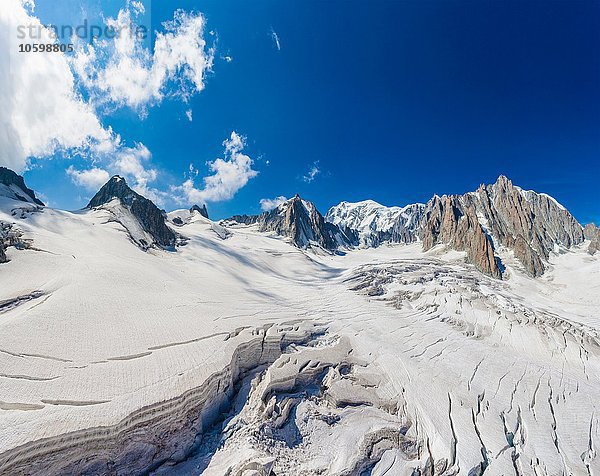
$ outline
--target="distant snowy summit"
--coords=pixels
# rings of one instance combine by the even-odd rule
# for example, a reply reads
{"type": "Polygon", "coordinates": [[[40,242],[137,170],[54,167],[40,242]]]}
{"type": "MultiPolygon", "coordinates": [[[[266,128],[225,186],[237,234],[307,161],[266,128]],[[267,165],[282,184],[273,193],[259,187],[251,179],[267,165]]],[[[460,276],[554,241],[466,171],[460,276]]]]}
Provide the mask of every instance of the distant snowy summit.
{"type": "Polygon", "coordinates": [[[367,200],[356,203],[343,202],[333,207],[326,213],[325,220],[343,229],[348,230],[357,238],[356,244],[365,247],[374,247],[388,242],[403,243],[408,243],[420,240],[419,232],[427,206],[423,204],[414,204],[403,207],[386,207],[372,200],[367,200]]]}
{"type": "MultiPolygon", "coordinates": [[[[421,243],[425,252],[438,245],[466,253],[467,260],[485,274],[502,279],[505,258],[516,258],[533,278],[544,274],[551,253],[565,250],[589,240],[588,253],[593,254],[600,249],[600,229],[591,223],[584,229],[564,206],[546,194],[520,189],[504,176],[500,176],[494,184],[480,186],[478,190],[461,195],[434,196],[425,204],[420,203],[399,207],[387,207],[370,200],[355,203],[343,202],[331,208],[324,217],[311,202],[297,195],[271,210],[258,215],[240,215],[221,221],[221,225],[209,221],[206,205],[165,213],[150,200],[131,189],[123,177],[113,176],[93,197],[86,209],[106,213],[108,220],[120,223],[128,233],[131,240],[142,249],[161,248],[173,249],[184,241],[185,225],[205,219],[224,240],[232,234],[225,227],[244,225],[256,227],[257,231],[271,233],[287,238],[297,248],[338,252],[358,247],[365,248],[395,243],[421,243]]],[[[25,184],[22,177],[5,168],[0,168],[0,198],[14,200],[41,210],[42,203],[25,184]]],[[[15,244],[15,229],[4,222],[0,231],[0,262],[6,261],[5,248],[15,244]]]]}

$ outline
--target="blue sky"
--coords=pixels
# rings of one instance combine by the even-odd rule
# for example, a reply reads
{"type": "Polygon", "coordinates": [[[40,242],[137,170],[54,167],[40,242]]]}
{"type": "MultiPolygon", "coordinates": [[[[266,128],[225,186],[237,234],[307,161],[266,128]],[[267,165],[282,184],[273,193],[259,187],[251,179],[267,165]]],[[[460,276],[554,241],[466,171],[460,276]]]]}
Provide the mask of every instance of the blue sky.
{"type": "MultiPolygon", "coordinates": [[[[322,212],[342,200],[355,201],[370,198],[389,206],[425,201],[435,193],[464,193],[505,174],[521,187],[551,194],[571,210],[581,222],[600,221],[598,194],[600,167],[600,3],[596,1],[350,1],[158,1],[146,2],[146,19],[151,18],[152,28],[161,31],[161,23],[172,19],[176,7],[205,15],[207,48],[216,45],[212,70],[205,73],[203,90],[194,92],[187,101],[167,96],[147,108],[147,115],[132,107],[97,107],[97,114],[104,128],[110,126],[130,149],[142,143],[152,156],[144,163],[158,172],[150,186],[164,192],[164,207],[181,207],[167,192],[188,178],[191,163],[197,172],[195,187],[203,187],[202,177],[213,174],[206,163],[225,156],[223,142],[235,131],[247,141],[242,153],[251,159],[255,174],[229,198],[208,203],[209,212],[217,219],[238,213],[259,213],[261,199],[300,194],[315,202],[322,212]],[[185,114],[191,110],[192,122],[185,114]]],[[[94,192],[76,185],[65,171],[70,166],[85,169],[93,158],[82,158],[72,149],[32,161],[25,179],[54,206],[70,209],[83,207],[94,192]]],[[[34,13],[45,23],[75,22],[77,15],[116,16],[124,1],[37,0],[34,13]]]]}

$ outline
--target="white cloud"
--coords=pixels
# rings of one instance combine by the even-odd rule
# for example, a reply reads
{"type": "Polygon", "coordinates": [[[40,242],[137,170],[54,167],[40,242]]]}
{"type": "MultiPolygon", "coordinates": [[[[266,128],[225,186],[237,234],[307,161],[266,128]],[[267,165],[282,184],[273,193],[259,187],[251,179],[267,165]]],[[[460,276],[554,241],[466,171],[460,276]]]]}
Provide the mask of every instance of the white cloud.
{"type": "MultiPolygon", "coordinates": [[[[36,42],[53,43],[48,30],[43,28],[38,19],[32,16],[20,0],[3,0],[0,12],[0,42],[3,46],[0,51],[0,163],[20,172],[26,168],[28,157],[47,157],[62,149],[88,149],[96,147],[107,148],[114,139],[111,130],[103,127],[92,106],[81,98],[76,91],[74,78],[65,56],[59,53],[45,54],[19,53],[17,47],[17,25],[34,25],[41,29],[41,38],[36,42]]],[[[29,8],[33,8],[33,2],[26,2],[29,8]]]]}
{"type": "Polygon", "coordinates": [[[273,28],[272,26],[271,29],[271,37],[277,50],[280,51],[281,49],[280,39],[278,35],[273,28]]]}
{"type": "Polygon", "coordinates": [[[77,185],[92,191],[96,191],[109,180],[110,176],[106,170],[95,167],[85,170],[77,170],[72,165],[65,171],[70,176],[72,181],[77,185]]]}
{"type": "MultiPolygon", "coordinates": [[[[172,20],[163,24],[164,31],[157,32],[153,52],[144,46],[143,39],[137,37],[134,33],[117,35],[114,39],[101,41],[96,46],[86,45],[79,47],[73,60],[73,67],[81,81],[91,93],[95,103],[116,107],[128,106],[144,115],[148,106],[160,103],[166,95],[179,96],[186,102],[192,94],[204,90],[206,74],[212,70],[215,51],[213,47],[208,46],[203,36],[205,29],[206,21],[203,15],[177,10],[172,20]]],[[[127,31],[138,12],[127,7],[120,10],[116,18],[108,18],[106,24],[120,31],[127,31]]]]}
{"type": "Polygon", "coordinates": [[[247,184],[250,179],[256,176],[258,172],[252,169],[253,161],[250,157],[242,152],[245,146],[245,139],[234,131],[229,138],[223,142],[225,159],[220,158],[208,163],[209,168],[214,174],[203,178],[204,184],[203,188],[196,188],[195,181],[197,174],[194,168],[190,165],[190,177],[180,186],[173,189],[184,196],[181,198],[189,203],[196,203],[217,202],[231,199],[237,192],[247,184]]]}
{"type": "Polygon", "coordinates": [[[191,123],[193,119],[193,113],[191,109],[188,109],[185,114],[187,118],[191,123]]]}
{"type": "Polygon", "coordinates": [[[264,198],[260,200],[260,204],[262,211],[269,211],[277,207],[288,200],[286,197],[282,196],[278,196],[278,197],[271,199],[264,198]]]}
{"type": "Polygon", "coordinates": [[[161,206],[170,198],[169,194],[150,186],[158,178],[158,171],[150,166],[151,153],[143,143],[137,143],[134,148],[123,147],[117,152],[113,161],[110,165],[110,169],[115,173],[125,177],[132,189],[161,206]]]}
{"type": "Polygon", "coordinates": [[[221,58],[228,63],[231,63],[233,61],[233,57],[229,55],[224,55],[226,56],[222,56],[221,58]]]}
{"type": "Polygon", "coordinates": [[[158,171],[150,165],[151,153],[144,144],[139,143],[132,147],[125,147],[118,141],[110,155],[102,155],[104,163],[103,168],[94,166],[92,169],[77,170],[74,166],[70,166],[66,171],[76,185],[80,186],[92,191],[98,190],[103,184],[107,182],[111,175],[120,175],[124,177],[132,189],[161,206],[172,199],[171,195],[152,186],[158,177],[158,171]]]}
{"type": "Polygon", "coordinates": [[[308,172],[303,176],[303,180],[308,183],[311,183],[321,171],[318,165],[320,163],[317,161],[313,163],[308,172]]]}

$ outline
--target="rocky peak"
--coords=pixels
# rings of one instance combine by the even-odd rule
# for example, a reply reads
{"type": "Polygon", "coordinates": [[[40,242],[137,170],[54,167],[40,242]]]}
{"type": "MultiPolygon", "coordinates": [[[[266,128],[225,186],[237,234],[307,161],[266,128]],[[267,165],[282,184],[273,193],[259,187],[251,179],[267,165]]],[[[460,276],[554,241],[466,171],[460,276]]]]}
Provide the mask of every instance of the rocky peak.
{"type": "Polygon", "coordinates": [[[208,219],[209,215],[207,209],[206,204],[205,204],[201,207],[196,204],[190,208],[190,213],[198,212],[196,213],[198,213],[202,216],[208,219]]]}
{"type": "Polygon", "coordinates": [[[124,178],[117,175],[115,175],[103,186],[101,188],[90,201],[86,208],[94,208],[99,207],[110,202],[116,198],[124,205],[130,205],[136,198],[141,196],[131,189],[124,178]]]}
{"type": "Polygon", "coordinates": [[[439,197],[435,196],[428,204],[423,234],[423,248],[425,252],[437,244],[443,243],[459,251],[466,251],[468,261],[475,265],[482,272],[496,278],[501,278],[501,272],[498,261],[495,256],[492,242],[485,232],[478,220],[474,207],[463,207],[459,196],[445,196],[439,197]]]}
{"type": "Polygon", "coordinates": [[[13,171],[5,167],[0,167],[0,185],[3,185],[4,190],[9,198],[11,198],[26,202],[30,202],[40,206],[44,206],[44,203],[37,199],[35,192],[27,187],[22,176],[17,174],[13,171]]]}
{"type": "Polygon", "coordinates": [[[293,198],[281,204],[272,211],[263,213],[258,221],[259,227],[259,231],[271,231],[281,235],[289,237],[296,246],[303,248],[309,247],[311,243],[317,244],[326,249],[331,250],[335,249],[337,245],[332,228],[327,225],[323,217],[312,203],[304,200],[297,193],[293,198]]]}
{"type": "Polygon", "coordinates": [[[335,250],[340,246],[350,246],[353,241],[347,234],[334,224],[327,222],[312,202],[302,199],[298,194],[272,210],[258,215],[236,215],[222,222],[229,224],[233,222],[249,225],[256,225],[260,232],[272,232],[290,239],[293,244],[300,248],[307,248],[313,246],[318,246],[331,251],[335,250]]]}
{"type": "Polygon", "coordinates": [[[128,231],[133,241],[144,250],[154,245],[162,247],[171,247],[175,245],[177,235],[165,224],[165,214],[153,202],[137,193],[128,186],[125,179],[119,176],[113,176],[98,192],[91,200],[86,208],[91,209],[100,207],[108,209],[115,216],[115,220],[122,224],[128,231]],[[139,226],[149,237],[150,243],[146,237],[141,237],[133,228],[125,216],[121,214],[116,210],[107,206],[116,199],[123,208],[129,211],[139,226]]]}

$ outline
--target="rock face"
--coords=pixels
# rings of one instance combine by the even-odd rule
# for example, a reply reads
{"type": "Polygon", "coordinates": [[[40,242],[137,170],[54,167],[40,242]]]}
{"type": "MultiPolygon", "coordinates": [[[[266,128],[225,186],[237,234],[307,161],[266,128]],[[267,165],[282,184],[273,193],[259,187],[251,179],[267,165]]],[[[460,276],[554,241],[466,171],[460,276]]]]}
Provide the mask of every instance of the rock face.
{"type": "Polygon", "coordinates": [[[190,213],[196,212],[200,214],[202,216],[208,219],[209,219],[209,215],[207,209],[206,204],[205,204],[201,207],[197,205],[193,205],[190,209],[190,213]]]}
{"type": "Polygon", "coordinates": [[[5,252],[5,246],[2,240],[0,240],[0,265],[1,263],[5,263],[8,261],[5,252]]]}
{"type": "Polygon", "coordinates": [[[86,207],[90,209],[101,207],[105,208],[116,199],[124,209],[130,212],[143,231],[151,237],[152,243],[148,243],[146,239],[137,237],[125,219],[120,216],[116,217],[130,233],[135,242],[144,249],[154,245],[162,247],[171,247],[175,245],[177,236],[165,223],[165,214],[151,201],[133,191],[122,177],[114,176],[103,186],[86,207]]]}
{"type": "Polygon", "coordinates": [[[423,242],[423,247],[425,251],[440,243],[446,243],[454,249],[460,251],[466,251],[468,260],[484,273],[497,278],[501,278],[501,272],[498,265],[498,261],[494,255],[493,246],[479,223],[474,208],[470,207],[464,208],[461,203],[459,197],[453,196],[444,196],[440,198],[436,196],[428,204],[424,228],[422,236],[423,242]]]}
{"type": "Polygon", "coordinates": [[[568,211],[552,198],[547,195],[523,190],[515,186],[505,176],[500,176],[495,184],[486,186],[482,185],[476,193],[467,194],[462,197],[464,203],[475,208],[488,232],[497,243],[512,250],[525,267],[529,274],[536,276],[543,274],[545,267],[543,262],[549,258],[550,253],[557,245],[567,248],[583,242],[583,228],[568,211]]]}
{"type": "Polygon", "coordinates": [[[584,233],[585,239],[590,240],[590,243],[588,247],[588,254],[593,255],[598,251],[600,251],[600,228],[595,225],[596,224],[591,223],[586,225],[584,229],[584,233]]]}
{"type": "Polygon", "coordinates": [[[36,196],[34,191],[28,188],[25,183],[23,177],[17,174],[13,171],[4,167],[0,167],[0,184],[7,196],[26,202],[30,202],[40,206],[46,206],[36,196]]]}
{"type": "Polygon", "coordinates": [[[346,235],[346,233],[334,224],[327,222],[312,203],[302,199],[298,195],[281,204],[277,208],[259,215],[251,216],[244,215],[232,217],[224,222],[234,222],[246,224],[257,224],[259,232],[273,232],[281,236],[288,237],[294,245],[300,248],[305,248],[313,246],[318,246],[331,251],[335,250],[340,246],[349,246],[353,240],[346,235]]]}
{"type": "MultiPolygon", "coordinates": [[[[349,236],[353,231],[362,245],[377,246],[383,243],[409,243],[422,240],[425,251],[442,242],[454,249],[467,252],[467,259],[485,273],[495,277],[501,277],[502,265],[496,253],[497,248],[510,249],[532,277],[542,275],[551,252],[561,248],[569,248],[580,243],[584,240],[582,227],[568,211],[551,197],[547,195],[520,189],[504,176],[500,176],[494,184],[480,186],[477,191],[455,196],[433,197],[426,205],[418,204],[402,207],[384,207],[371,201],[353,203],[343,202],[329,210],[326,216],[327,220],[335,224],[349,236]]],[[[592,250],[599,249],[598,245],[591,245],[592,250]]]]}

